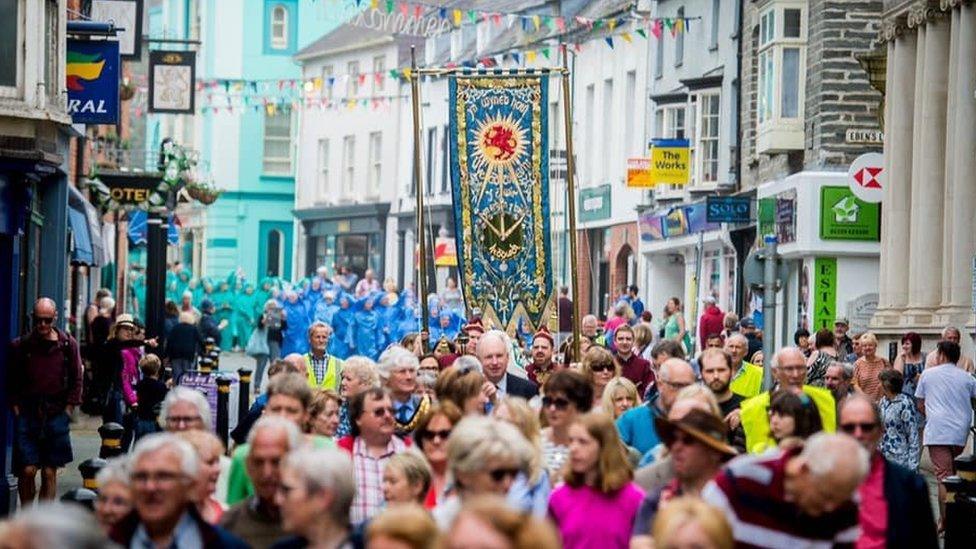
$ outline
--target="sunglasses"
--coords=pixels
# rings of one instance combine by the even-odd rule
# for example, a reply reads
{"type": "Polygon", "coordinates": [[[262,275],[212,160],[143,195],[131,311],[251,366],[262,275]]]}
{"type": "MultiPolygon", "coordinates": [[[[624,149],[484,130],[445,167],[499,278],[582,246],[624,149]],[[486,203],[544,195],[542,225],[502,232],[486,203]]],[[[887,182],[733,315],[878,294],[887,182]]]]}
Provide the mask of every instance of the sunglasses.
{"type": "Polygon", "coordinates": [[[54,317],[35,317],[34,319],[34,323],[37,324],[49,325],[54,323],[55,320],[54,317]]]}
{"type": "Polygon", "coordinates": [[[553,406],[558,410],[565,410],[571,404],[569,400],[564,398],[557,398],[543,397],[542,402],[543,408],[549,408],[553,406]]]}
{"type": "Polygon", "coordinates": [[[381,418],[388,414],[391,416],[395,416],[395,411],[393,407],[381,407],[372,411],[373,416],[377,418],[381,418]]]}
{"type": "Polygon", "coordinates": [[[593,364],[590,368],[592,372],[597,373],[610,371],[614,371],[614,365],[611,363],[604,363],[602,364],[593,364]]]}
{"type": "Polygon", "coordinates": [[[499,468],[488,471],[489,475],[494,482],[500,482],[508,478],[515,478],[520,471],[516,468],[499,468]]]}
{"type": "Polygon", "coordinates": [[[680,443],[685,446],[689,446],[701,443],[697,438],[691,436],[679,431],[677,431],[672,435],[670,440],[667,445],[671,446],[677,443],[680,443]]]}
{"type": "Polygon", "coordinates": [[[856,432],[859,427],[862,432],[867,433],[873,432],[877,427],[877,423],[845,423],[840,425],[841,430],[848,434],[852,434],[856,432]]]}
{"type": "Polygon", "coordinates": [[[423,438],[430,440],[434,440],[438,438],[442,440],[447,440],[451,434],[452,430],[450,429],[445,429],[443,430],[431,430],[427,431],[423,434],[423,438]]]}

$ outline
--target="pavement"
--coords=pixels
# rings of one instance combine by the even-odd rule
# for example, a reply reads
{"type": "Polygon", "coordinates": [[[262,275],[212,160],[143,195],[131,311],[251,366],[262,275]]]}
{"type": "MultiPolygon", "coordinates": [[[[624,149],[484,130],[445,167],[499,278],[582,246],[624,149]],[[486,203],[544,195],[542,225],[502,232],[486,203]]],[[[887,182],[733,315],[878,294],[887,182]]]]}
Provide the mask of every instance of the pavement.
{"type": "MultiPolygon", "coordinates": [[[[58,484],[58,492],[59,496],[69,490],[82,487],[82,478],[77,465],[89,458],[98,456],[101,442],[96,430],[101,426],[102,422],[100,417],[89,416],[76,409],[71,428],[71,438],[74,461],[59,471],[58,484]]],[[[255,366],[254,359],[243,354],[244,353],[231,353],[221,354],[220,371],[235,372],[240,368],[248,367],[253,370],[255,366]]],[[[232,418],[236,418],[236,395],[231,400],[232,406],[230,413],[232,418]]]]}

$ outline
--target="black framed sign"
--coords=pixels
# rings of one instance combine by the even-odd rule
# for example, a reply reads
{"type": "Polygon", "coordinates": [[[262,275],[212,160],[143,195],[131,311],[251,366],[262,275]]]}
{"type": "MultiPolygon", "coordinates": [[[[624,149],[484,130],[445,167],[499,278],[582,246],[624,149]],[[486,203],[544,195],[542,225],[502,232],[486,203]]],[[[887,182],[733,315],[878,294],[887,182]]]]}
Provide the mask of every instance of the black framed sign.
{"type": "Polygon", "coordinates": [[[120,52],[122,60],[133,60],[137,61],[141,59],[142,37],[143,0],[92,0],[90,17],[92,21],[105,22],[112,21],[117,28],[125,29],[117,34],[120,45],[120,52]]]}
{"type": "Polygon", "coordinates": [[[195,52],[189,51],[169,51],[157,50],[150,51],[149,66],[149,111],[159,113],[193,114],[195,98],[195,52]]]}

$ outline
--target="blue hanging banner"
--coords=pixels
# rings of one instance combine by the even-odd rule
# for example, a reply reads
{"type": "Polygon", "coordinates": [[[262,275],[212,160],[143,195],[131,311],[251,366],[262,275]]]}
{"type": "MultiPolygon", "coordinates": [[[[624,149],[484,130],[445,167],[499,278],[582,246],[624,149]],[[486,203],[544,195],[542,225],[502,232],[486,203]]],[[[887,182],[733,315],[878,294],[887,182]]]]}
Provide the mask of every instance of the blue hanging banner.
{"type": "Polygon", "coordinates": [[[533,332],[549,318],[553,304],[551,268],[548,133],[548,80],[547,76],[503,77],[460,76],[449,79],[451,168],[457,248],[463,290],[468,307],[481,309],[487,324],[512,332],[519,326],[528,326],[533,332]]]}
{"type": "Polygon", "coordinates": [[[120,65],[119,42],[104,40],[98,41],[67,39],[66,85],[68,92],[68,112],[74,123],[91,124],[117,124],[119,119],[119,99],[120,65]]]}

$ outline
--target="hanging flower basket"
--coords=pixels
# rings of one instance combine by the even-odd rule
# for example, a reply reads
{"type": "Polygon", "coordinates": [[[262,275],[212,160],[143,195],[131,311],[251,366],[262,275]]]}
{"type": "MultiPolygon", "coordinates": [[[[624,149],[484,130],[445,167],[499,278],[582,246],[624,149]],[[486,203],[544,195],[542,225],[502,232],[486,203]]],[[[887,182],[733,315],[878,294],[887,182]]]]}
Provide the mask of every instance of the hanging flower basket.
{"type": "Polygon", "coordinates": [[[137,89],[134,85],[126,83],[122,83],[119,88],[119,97],[121,101],[127,101],[132,99],[136,93],[137,89]]]}

